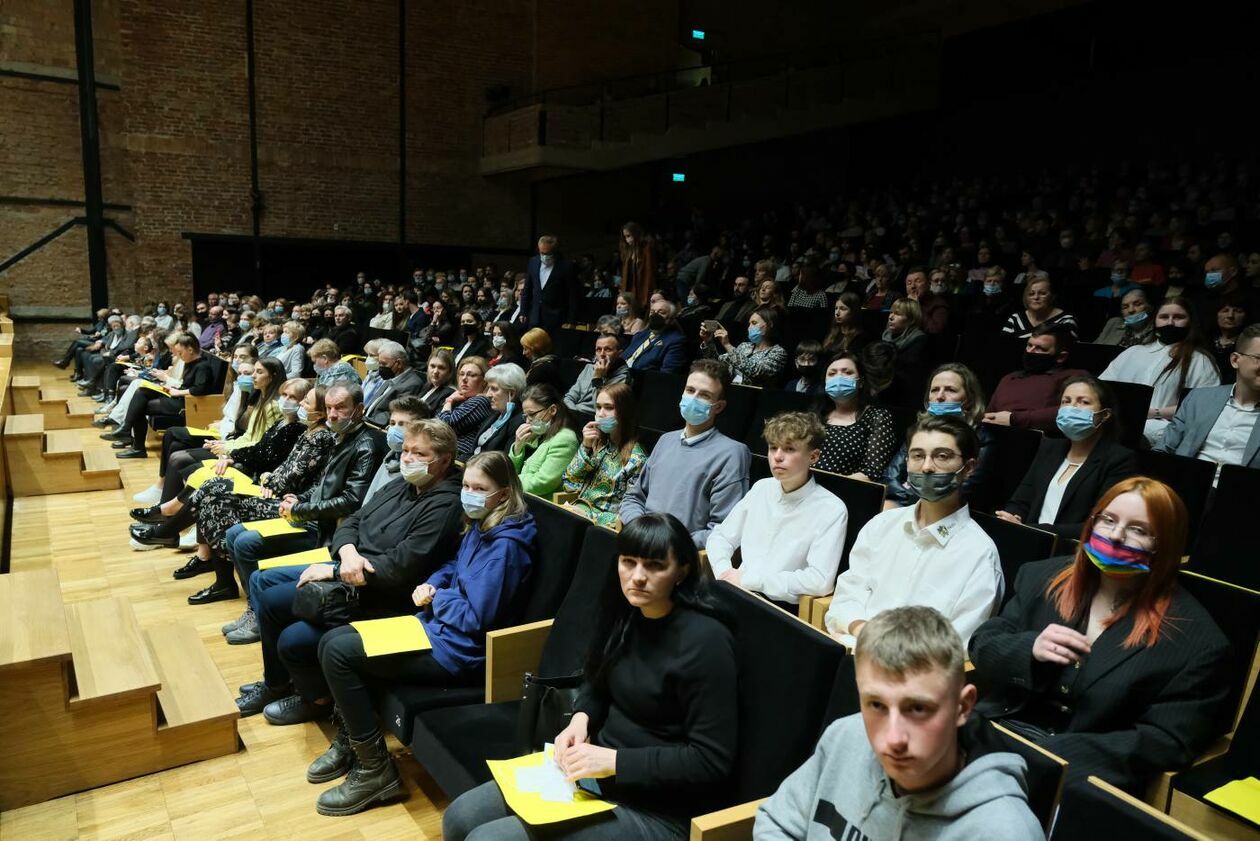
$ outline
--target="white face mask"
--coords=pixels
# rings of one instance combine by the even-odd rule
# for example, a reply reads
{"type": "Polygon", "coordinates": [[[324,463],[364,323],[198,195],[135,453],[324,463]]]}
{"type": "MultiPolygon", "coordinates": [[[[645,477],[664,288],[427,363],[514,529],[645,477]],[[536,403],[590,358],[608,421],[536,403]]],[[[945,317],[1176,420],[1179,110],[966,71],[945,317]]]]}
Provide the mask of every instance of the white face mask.
{"type": "Polygon", "coordinates": [[[429,463],[422,461],[409,462],[405,461],[400,461],[400,473],[404,480],[418,488],[427,485],[433,478],[429,473],[429,463]]]}

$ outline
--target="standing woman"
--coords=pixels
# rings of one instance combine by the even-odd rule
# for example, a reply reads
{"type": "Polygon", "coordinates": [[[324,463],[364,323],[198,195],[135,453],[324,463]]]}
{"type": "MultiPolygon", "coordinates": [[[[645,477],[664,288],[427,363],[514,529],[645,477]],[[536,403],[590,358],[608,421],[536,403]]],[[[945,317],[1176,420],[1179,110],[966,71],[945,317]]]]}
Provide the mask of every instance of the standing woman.
{"type": "Polygon", "coordinates": [[[1000,722],[1068,761],[1069,785],[1093,774],[1131,793],[1140,793],[1158,773],[1186,768],[1227,725],[1224,704],[1231,685],[1230,645],[1207,611],[1177,583],[1189,516],[1178,495],[1162,482],[1135,476],[1110,488],[1089,513],[1075,555],[1020,565],[1009,602],[971,636],[969,651],[975,683],[986,688],[976,712],[1000,722]]]}
{"type": "Polygon", "coordinates": [[[488,369],[485,360],[478,357],[467,357],[458,368],[456,390],[447,396],[437,417],[454,429],[458,437],[457,460],[463,461],[473,454],[477,436],[482,425],[494,413],[489,400],[484,394],[485,386],[485,374],[488,369]]]}
{"type": "Polygon", "coordinates": [[[1023,293],[1023,307],[1012,312],[1003,326],[1001,331],[1025,339],[1030,337],[1033,329],[1041,323],[1065,324],[1075,338],[1077,326],[1074,316],[1057,306],[1055,293],[1049,278],[1039,278],[1026,283],[1023,293]]]}
{"type": "Polygon", "coordinates": [[[581,443],[566,471],[563,480],[564,491],[578,494],[569,505],[598,524],[610,528],[618,524],[620,503],[629,487],[642,470],[648,455],[638,441],[637,411],[632,389],[626,382],[620,382],[600,388],[596,395],[594,419],[582,428],[581,443]]]}
{"type": "Polygon", "coordinates": [[[1158,309],[1155,318],[1155,342],[1127,348],[1108,365],[1099,379],[1152,385],[1153,392],[1143,433],[1146,440],[1153,448],[1161,442],[1166,428],[1178,409],[1182,389],[1219,385],[1221,381],[1211,350],[1203,336],[1191,302],[1182,296],[1165,299],[1158,309]]]}
{"type": "MultiPolygon", "coordinates": [[[[455,390],[452,381],[456,367],[450,351],[438,348],[430,355],[426,368],[426,381],[420,396],[435,416],[441,410],[445,401],[455,390]]],[[[465,360],[480,357],[466,355],[465,360]]]]}
{"type": "Polygon", "coordinates": [[[832,326],[823,343],[824,352],[833,355],[844,352],[859,353],[872,339],[862,331],[859,313],[862,308],[862,299],[856,292],[846,291],[840,295],[835,304],[832,326]]]}
{"type": "Polygon", "coordinates": [[[824,382],[827,398],[820,413],[826,432],[820,458],[816,465],[819,469],[863,480],[876,481],[884,475],[899,438],[890,413],[882,407],[868,405],[868,395],[862,363],[854,353],[842,353],[829,362],[824,382]]]}
{"type": "Polygon", "coordinates": [[[1075,376],[1066,380],[1060,392],[1060,407],[1055,423],[1066,438],[1043,438],[1035,458],[1011,499],[996,515],[1011,522],[1024,523],[1073,539],[1079,535],[1094,504],[1108,489],[1136,472],[1136,454],[1116,441],[1119,431],[1112,392],[1106,385],[1090,376],[1075,376]]]}
{"type": "Polygon", "coordinates": [[[461,503],[465,511],[464,536],[454,557],[414,590],[411,598],[420,611],[416,614],[433,648],[429,650],[368,658],[359,632],[348,624],[332,630],[319,641],[319,664],[339,714],[338,731],[329,749],[308,768],[307,780],[325,783],[348,773],[344,783],[322,793],[316,802],[319,814],[342,817],[406,794],[377,722],[376,703],[367,685],[369,677],[383,679],[394,685],[469,686],[484,682],[486,634],[517,619],[525,586],[538,550],[535,520],[528,510],[518,480],[507,458],[497,450],[472,457],[463,472],[461,503]]]}
{"type": "Polygon", "coordinates": [[[548,498],[561,487],[565,470],[572,460],[578,448],[578,439],[571,426],[570,416],[559,392],[552,385],[529,386],[522,396],[523,423],[516,429],[515,440],[509,452],[512,463],[518,472],[524,492],[548,498]]]}
{"type": "MultiPolygon", "coordinates": [[[[673,515],[652,513],[634,520],[618,535],[618,585],[608,588],[584,672],[584,682],[570,724],[554,739],[556,763],[564,774],[618,807],[581,822],[555,825],[547,837],[561,841],[598,841],[604,839],[667,841],[686,839],[691,817],[720,806],[728,795],[738,742],[737,671],[733,635],[710,596],[711,580],[685,527],[673,515]]],[[[511,812],[493,780],[463,794],[452,803],[443,816],[443,838],[447,841],[507,841],[532,837],[521,820],[511,812]]]]}
{"type": "Polygon", "coordinates": [[[780,380],[787,366],[787,354],[784,348],[778,344],[778,326],[780,311],[771,307],[760,307],[749,317],[748,340],[737,346],[732,346],[727,329],[723,328],[716,330],[713,337],[717,341],[703,341],[700,346],[703,356],[719,359],[731,372],[733,383],[760,387],[773,386],[780,380]],[[716,345],[719,341],[726,352],[719,353],[716,345]]]}
{"type": "Polygon", "coordinates": [[[621,290],[634,298],[641,310],[647,308],[649,297],[656,287],[656,273],[654,247],[655,241],[641,226],[634,222],[628,222],[622,227],[619,245],[619,254],[621,262],[621,290]]]}

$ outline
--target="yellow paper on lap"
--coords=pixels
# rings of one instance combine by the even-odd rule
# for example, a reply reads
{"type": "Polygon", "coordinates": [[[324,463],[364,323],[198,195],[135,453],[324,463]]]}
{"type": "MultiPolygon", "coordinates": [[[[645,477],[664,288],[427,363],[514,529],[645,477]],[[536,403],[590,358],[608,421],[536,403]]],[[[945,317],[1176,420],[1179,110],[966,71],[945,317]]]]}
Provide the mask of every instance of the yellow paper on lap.
{"type": "Polygon", "coordinates": [[[185,427],[189,435],[196,436],[218,439],[222,437],[220,431],[215,429],[194,427],[185,427]]]}
{"type": "Polygon", "coordinates": [[[155,391],[165,396],[171,396],[168,390],[164,387],[145,379],[138,379],[137,381],[141,387],[155,391]]]}
{"type": "Polygon", "coordinates": [[[1254,823],[1260,823],[1260,780],[1254,777],[1249,777],[1244,779],[1234,780],[1206,794],[1205,799],[1254,823]]]}
{"type": "Polygon", "coordinates": [[[321,563],[332,563],[331,555],[325,546],[315,549],[264,559],[259,562],[259,569],[264,570],[278,567],[295,566],[304,566],[321,563]]]}
{"type": "Polygon", "coordinates": [[[615,809],[615,805],[581,789],[565,783],[551,756],[552,745],[547,745],[544,751],[508,760],[487,760],[487,764],[509,807],[520,819],[531,825],[541,825],[567,821],[615,809]]]}
{"type": "Polygon", "coordinates": [[[305,531],[294,526],[287,520],[281,517],[247,522],[242,523],[243,527],[259,534],[264,537],[293,534],[300,534],[305,531]]]}
{"type": "Polygon", "coordinates": [[[362,639],[366,656],[370,657],[407,652],[430,650],[432,647],[425,630],[419,619],[414,615],[408,615],[381,619],[356,621],[350,623],[359,633],[362,639]]]}
{"type": "MultiPolygon", "coordinates": [[[[207,464],[203,463],[202,467],[190,474],[186,480],[186,486],[197,490],[206,482],[214,478],[222,478],[232,480],[235,493],[246,493],[246,489],[250,487],[256,487],[248,475],[232,467],[227,468],[221,477],[217,477],[213,467],[215,461],[211,461],[207,464]]],[[[258,495],[256,492],[250,495],[258,495]]]]}

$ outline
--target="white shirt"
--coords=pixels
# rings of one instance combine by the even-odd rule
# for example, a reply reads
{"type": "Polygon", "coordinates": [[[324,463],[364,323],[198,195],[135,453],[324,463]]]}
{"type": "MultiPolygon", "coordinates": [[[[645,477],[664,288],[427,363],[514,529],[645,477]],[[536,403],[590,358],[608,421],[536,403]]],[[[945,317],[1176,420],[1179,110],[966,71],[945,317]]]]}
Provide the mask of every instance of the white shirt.
{"type": "Polygon", "coordinates": [[[777,601],[796,603],[802,595],[824,596],[831,592],[842,555],[847,529],[847,509],[844,502],[810,478],[806,484],[786,495],[778,479],[771,477],[757,481],[722,522],[709,535],[706,546],[710,566],[715,577],[732,568],[731,560],[736,548],[741,550],[741,586],[777,601]]]}
{"type": "Polygon", "coordinates": [[[239,410],[242,394],[239,388],[234,384],[229,395],[224,404],[221,418],[217,425],[221,438],[226,439],[235,433],[236,429],[235,419],[239,410]]]}
{"type": "Polygon", "coordinates": [[[1260,406],[1254,404],[1248,408],[1235,401],[1236,387],[1235,387],[1196,457],[1200,460],[1214,462],[1217,466],[1213,484],[1214,488],[1219,478],[1221,465],[1226,464],[1240,465],[1247,445],[1260,413],[1260,406]]]}
{"type": "Polygon", "coordinates": [[[1060,508],[1066,487],[1070,482],[1070,478],[1064,480],[1064,475],[1073,465],[1079,470],[1080,464],[1075,464],[1065,459],[1053,476],[1047,488],[1042,507],[1037,519],[1029,525],[1044,524],[1053,524],[1060,508]]]}
{"type": "MultiPolygon", "coordinates": [[[[1121,352],[1105,369],[1099,379],[1152,385],[1153,393],[1150,408],[1161,408],[1177,405],[1180,398],[1178,369],[1162,373],[1170,360],[1171,346],[1154,341],[1147,344],[1132,346],[1121,352]]],[[[1220,385],[1220,378],[1211,357],[1197,350],[1191,358],[1184,386],[1190,388],[1220,385]]],[[[1162,419],[1146,419],[1143,435],[1152,447],[1161,442],[1169,421],[1162,419]]]]}
{"type": "Polygon", "coordinates": [[[971,519],[967,505],[952,514],[920,530],[915,522],[920,504],[879,513],[862,528],[850,553],[849,568],[838,577],[832,602],[824,618],[827,631],[847,635],[849,626],[856,620],[868,620],[884,609],[908,605],[925,605],[939,610],[954,626],[965,645],[974,631],[999,607],[1005,586],[997,549],[984,530],[971,519]]]}
{"type": "Polygon", "coordinates": [[[540,268],[539,272],[540,284],[540,289],[545,289],[554,265],[549,265],[545,262],[540,260],[540,268]]]}

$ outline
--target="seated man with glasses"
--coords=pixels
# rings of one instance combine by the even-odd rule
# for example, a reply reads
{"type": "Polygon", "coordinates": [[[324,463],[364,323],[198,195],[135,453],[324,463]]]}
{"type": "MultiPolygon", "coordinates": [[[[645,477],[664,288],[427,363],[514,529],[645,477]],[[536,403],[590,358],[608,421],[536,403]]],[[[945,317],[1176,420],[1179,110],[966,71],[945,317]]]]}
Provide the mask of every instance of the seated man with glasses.
{"type": "Polygon", "coordinates": [[[961,499],[960,487],[977,465],[978,439],[975,430],[960,417],[922,415],[907,432],[907,485],[920,497],[916,505],[885,511],[871,519],[860,531],[851,550],[849,569],[840,575],[825,620],[826,629],[841,642],[851,647],[868,619],[883,610],[912,604],[934,607],[949,620],[965,643],[1000,604],[1004,586],[997,548],[982,528],[971,519],[968,506],[961,499]]]}
{"type": "Polygon", "coordinates": [[[1229,643],[1203,606],[1177,584],[1188,521],[1186,508],[1172,488],[1147,477],[1132,477],[1110,488],[1092,510],[1075,555],[1022,564],[1007,605],[973,634],[969,649],[975,683],[983,689],[977,712],[1000,722],[1068,761],[1068,780],[1081,782],[1091,774],[1138,796],[1159,772],[1186,768],[1233,719],[1224,702],[1233,685],[1229,643]]]}
{"type": "Polygon", "coordinates": [[[1238,374],[1235,384],[1191,389],[1179,407],[1156,450],[1217,463],[1217,479],[1221,464],[1231,464],[1255,468],[1260,467],[1260,426],[1256,423],[1260,415],[1260,324],[1254,324],[1244,329],[1236,341],[1229,361],[1238,374]]]}

